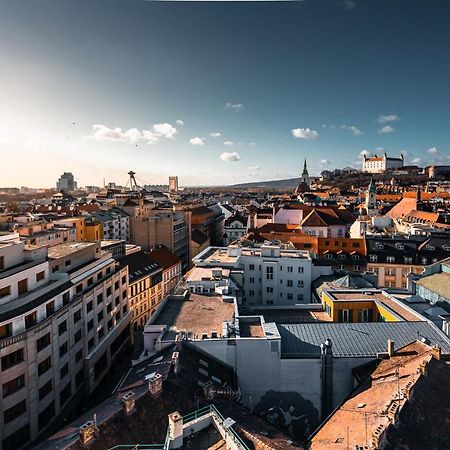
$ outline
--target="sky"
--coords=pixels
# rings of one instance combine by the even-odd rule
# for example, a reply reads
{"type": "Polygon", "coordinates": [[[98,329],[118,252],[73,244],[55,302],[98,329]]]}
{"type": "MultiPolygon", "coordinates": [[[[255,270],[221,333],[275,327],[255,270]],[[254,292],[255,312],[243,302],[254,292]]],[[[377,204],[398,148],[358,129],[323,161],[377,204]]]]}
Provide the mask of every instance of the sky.
{"type": "Polygon", "coordinates": [[[103,185],[103,180],[124,184],[131,169],[142,184],[167,184],[168,175],[178,175],[182,186],[219,185],[299,176],[306,156],[310,174],[317,175],[323,170],[350,166],[359,167],[362,153],[406,154],[406,164],[450,164],[450,1],[440,0],[312,0],[289,2],[158,2],[139,0],[0,0],[0,186],[54,187],[57,179],[65,170],[73,172],[80,185],[103,185]]]}

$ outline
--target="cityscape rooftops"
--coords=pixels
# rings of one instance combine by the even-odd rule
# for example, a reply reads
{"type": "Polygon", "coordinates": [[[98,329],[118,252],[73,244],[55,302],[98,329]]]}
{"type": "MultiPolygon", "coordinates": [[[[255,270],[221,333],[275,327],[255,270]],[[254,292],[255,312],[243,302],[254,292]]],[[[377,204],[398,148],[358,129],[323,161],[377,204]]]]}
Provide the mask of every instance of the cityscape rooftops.
{"type": "Polygon", "coordinates": [[[427,276],[415,281],[416,284],[436,293],[441,296],[445,298],[450,298],[450,274],[445,272],[441,272],[427,276]]]}
{"type": "Polygon", "coordinates": [[[277,324],[282,343],[281,347],[282,357],[287,358],[311,358],[320,356],[320,345],[328,338],[333,342],[333,353],[335,357],[360,357],[375,358],[377,354],[385,351],[388,339],[393,339],[398,349],[417,339],[427,338],[429,342],[440,346],[443,354],[450,355],[450,340],[446,335],[429,322],[408,322],[397,322],[325,323],[283,324],[277,324]]]}
{"type": "Polygon", "coordinates": [[[48,248],[48,257],[51,259],[56,259],[61,258],[88,248],[94,248],[98,247],[98,244],[94,242],[71,242],[69,243],[64,243],[52,246],[48,248]]]}

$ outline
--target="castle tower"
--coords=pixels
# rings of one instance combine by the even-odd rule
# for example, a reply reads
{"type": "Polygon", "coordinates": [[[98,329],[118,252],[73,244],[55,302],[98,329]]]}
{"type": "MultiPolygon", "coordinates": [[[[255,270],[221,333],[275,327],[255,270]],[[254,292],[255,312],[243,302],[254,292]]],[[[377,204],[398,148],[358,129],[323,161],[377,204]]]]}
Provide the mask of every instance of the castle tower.
{"type": "Polygon", "coordinates": [[[365,208],[366,206],[367,215],[371,217],[376,215],[377,213],[376,191],[375,185],[374,181],[372,177],[366,193],[365,208]]]}

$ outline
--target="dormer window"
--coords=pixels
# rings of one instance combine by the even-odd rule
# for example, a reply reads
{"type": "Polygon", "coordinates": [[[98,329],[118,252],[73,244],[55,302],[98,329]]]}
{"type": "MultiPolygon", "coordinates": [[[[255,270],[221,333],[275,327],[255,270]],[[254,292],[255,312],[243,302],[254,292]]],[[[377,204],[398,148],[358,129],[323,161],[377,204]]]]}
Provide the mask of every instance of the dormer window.
{"type": "Polygon", "coordinates": [[[396,246],[396,248],[400,250],[404,250],[404,245],[402,244],[397,243],[396,246]]]}
{"type": "Polygon", "coordinates": [[[427,250],[433,251],[435,250],[435,246],[431,245],[427,245],[427,250]]]}
{"type": "Polygon", "coordinates": [[[384,245],[380,243],[376,243],[376,248],[379,249],[384,249],[384,245]]]}

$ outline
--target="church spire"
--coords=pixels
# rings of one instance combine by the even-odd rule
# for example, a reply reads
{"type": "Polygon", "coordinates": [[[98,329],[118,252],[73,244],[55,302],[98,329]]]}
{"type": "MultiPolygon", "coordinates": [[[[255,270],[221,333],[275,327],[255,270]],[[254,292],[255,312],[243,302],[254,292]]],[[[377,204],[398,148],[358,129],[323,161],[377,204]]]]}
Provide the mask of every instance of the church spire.
{"type": "Polygon", "coordinates": [[[303,175],[309,176],[308,175],[307,164],[306,157],[304,161],[303,175]]]}

